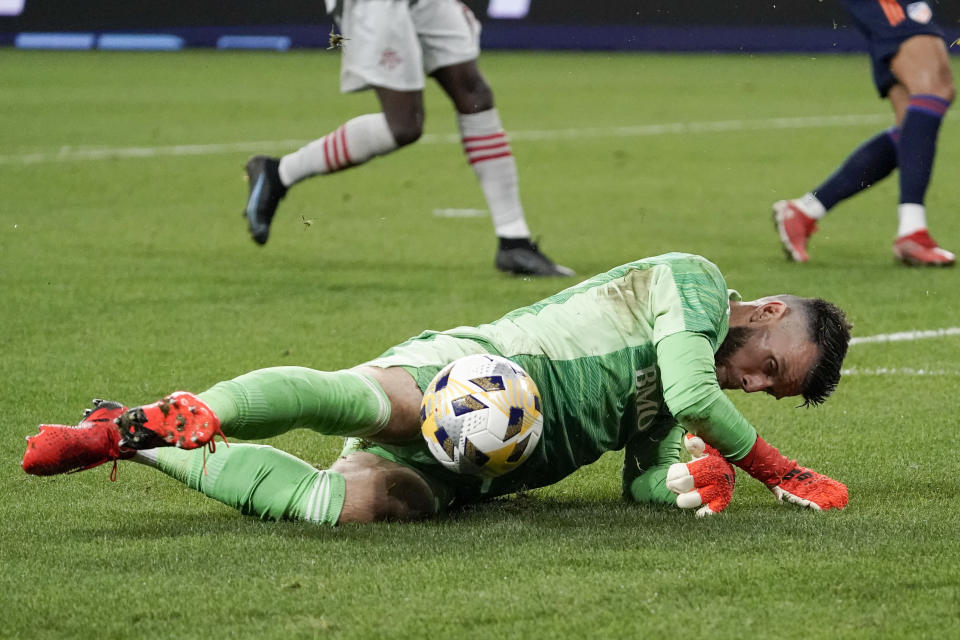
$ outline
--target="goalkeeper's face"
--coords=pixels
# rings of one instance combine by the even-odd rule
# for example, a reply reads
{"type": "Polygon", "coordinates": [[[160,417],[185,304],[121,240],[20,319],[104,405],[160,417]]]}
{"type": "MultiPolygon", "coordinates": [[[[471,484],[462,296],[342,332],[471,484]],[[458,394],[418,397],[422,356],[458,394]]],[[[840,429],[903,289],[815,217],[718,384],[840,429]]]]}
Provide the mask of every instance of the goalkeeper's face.
{"type": "Polygon", "coordinates": [[[815,365],[817,357],[817,347],[806,335],[805,331],[791,318],[782,317],[761,326],[739,326],[731,327],[727,336],[715,355],[717,378],[721,387],[727,389],[741,389],[749,393],[763,391],[777,398],[801,395],[806,378],[815,365]]]}

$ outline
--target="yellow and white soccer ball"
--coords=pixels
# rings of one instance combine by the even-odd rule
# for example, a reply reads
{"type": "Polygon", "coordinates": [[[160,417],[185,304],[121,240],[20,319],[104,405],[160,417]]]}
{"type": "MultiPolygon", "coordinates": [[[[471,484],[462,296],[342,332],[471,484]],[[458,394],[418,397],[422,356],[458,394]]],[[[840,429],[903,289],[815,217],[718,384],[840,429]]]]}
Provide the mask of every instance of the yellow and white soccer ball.
{"type": "Polygon", "coordinates": [[[459,473],[489,477],[501,476],[518,467],[529,457],[539,441],[543,427],[540,394],[534,382],[520,366],[503,357],[485,354],[462,357],[443,368],[432,381],[425,392],[420,413],[423,435],[432,454],[446,468],[459,473]]]}

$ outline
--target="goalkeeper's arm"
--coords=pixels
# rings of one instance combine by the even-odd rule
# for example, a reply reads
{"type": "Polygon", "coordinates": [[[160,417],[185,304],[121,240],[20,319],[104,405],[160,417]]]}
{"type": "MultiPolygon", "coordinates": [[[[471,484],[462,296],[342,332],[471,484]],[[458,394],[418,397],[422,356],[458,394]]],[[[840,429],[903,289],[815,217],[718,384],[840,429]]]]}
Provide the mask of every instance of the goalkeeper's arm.
{"type": "Polygon", "coordinates": [[[662,439],[656,442],[656,432],[639,434],[627,443],[623,475],[624,495],[639,503],[674,504],[683,509],[697,508],[697,515],[702,516],[722,511],[729,504],[735,485],[734,469],[718,452],[700,439],[685,433],[680,426],[668,426],[668,431],[662,439]],[[684,446],[695,459],[688,463],[679,462],[680,453],[684,446]],[[657,446],[650,446],[655,440],[657,446]],[[694,441],[700,444],[691,446],[694,441]]]}
{"type": "Polygon", "coordinates": [[[692,332],[680,332],[663,338],[656,346],[666,405],[681,425],[717,449],[726,458],[769,487],[779,500],[786,500],[817,509],[846,506],[847,501],[847,487],[836,481],[799,466],[785,457],[759,437],[754,428],[723,393],[716,378],[713,351],[706,337],[692,332]]]}
{"type": "Polygon", "coordinates": [[[625,447],[624,467],[622,473],[624,497],[630,498],[639,503],[676,504],[676,495],[666,485],[667,472],[670,466],[680,460],[680,454],[683,449],[682,440],[684,431],[680,426],[664,425],[661,430],[666,429],[666,435],[656,443],[656,434],[644,433],[636,435],[625,447]]]}

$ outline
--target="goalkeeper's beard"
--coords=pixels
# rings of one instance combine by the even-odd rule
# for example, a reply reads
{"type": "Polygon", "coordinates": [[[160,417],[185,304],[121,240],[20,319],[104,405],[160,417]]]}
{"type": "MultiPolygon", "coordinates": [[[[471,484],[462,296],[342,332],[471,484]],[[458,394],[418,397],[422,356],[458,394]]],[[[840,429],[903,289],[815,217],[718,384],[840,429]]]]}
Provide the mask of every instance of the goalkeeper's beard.
{"type": "Polygon", "coordinates": [[[728,333],[715,354],[715,367],[721,388],[740,388],[739,384],[733,384],[728,380],[724,380],[729,376],[730,364],[731,359],[740,351],[753,336],[757,330],[756,328],[742,327],[730,327],[728,333]]]}

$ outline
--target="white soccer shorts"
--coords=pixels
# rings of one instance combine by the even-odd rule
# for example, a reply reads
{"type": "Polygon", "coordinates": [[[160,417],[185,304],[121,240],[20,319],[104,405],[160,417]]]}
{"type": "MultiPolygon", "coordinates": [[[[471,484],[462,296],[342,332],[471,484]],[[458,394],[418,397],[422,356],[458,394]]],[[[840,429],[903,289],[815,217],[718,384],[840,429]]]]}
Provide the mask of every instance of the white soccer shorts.
{"type": "Polygon", "coordinates": [[[415,91],[424,89],[424,77],[437,69],[474,60],[479,56],[480,26],[472,12],[458,0],[416,0],[413,4],[408,0],[344,0],[339,22],[341,33],[347,39],[342,47],[340,92],[352,92],[376,86],[399,91],[415,91]]]}

